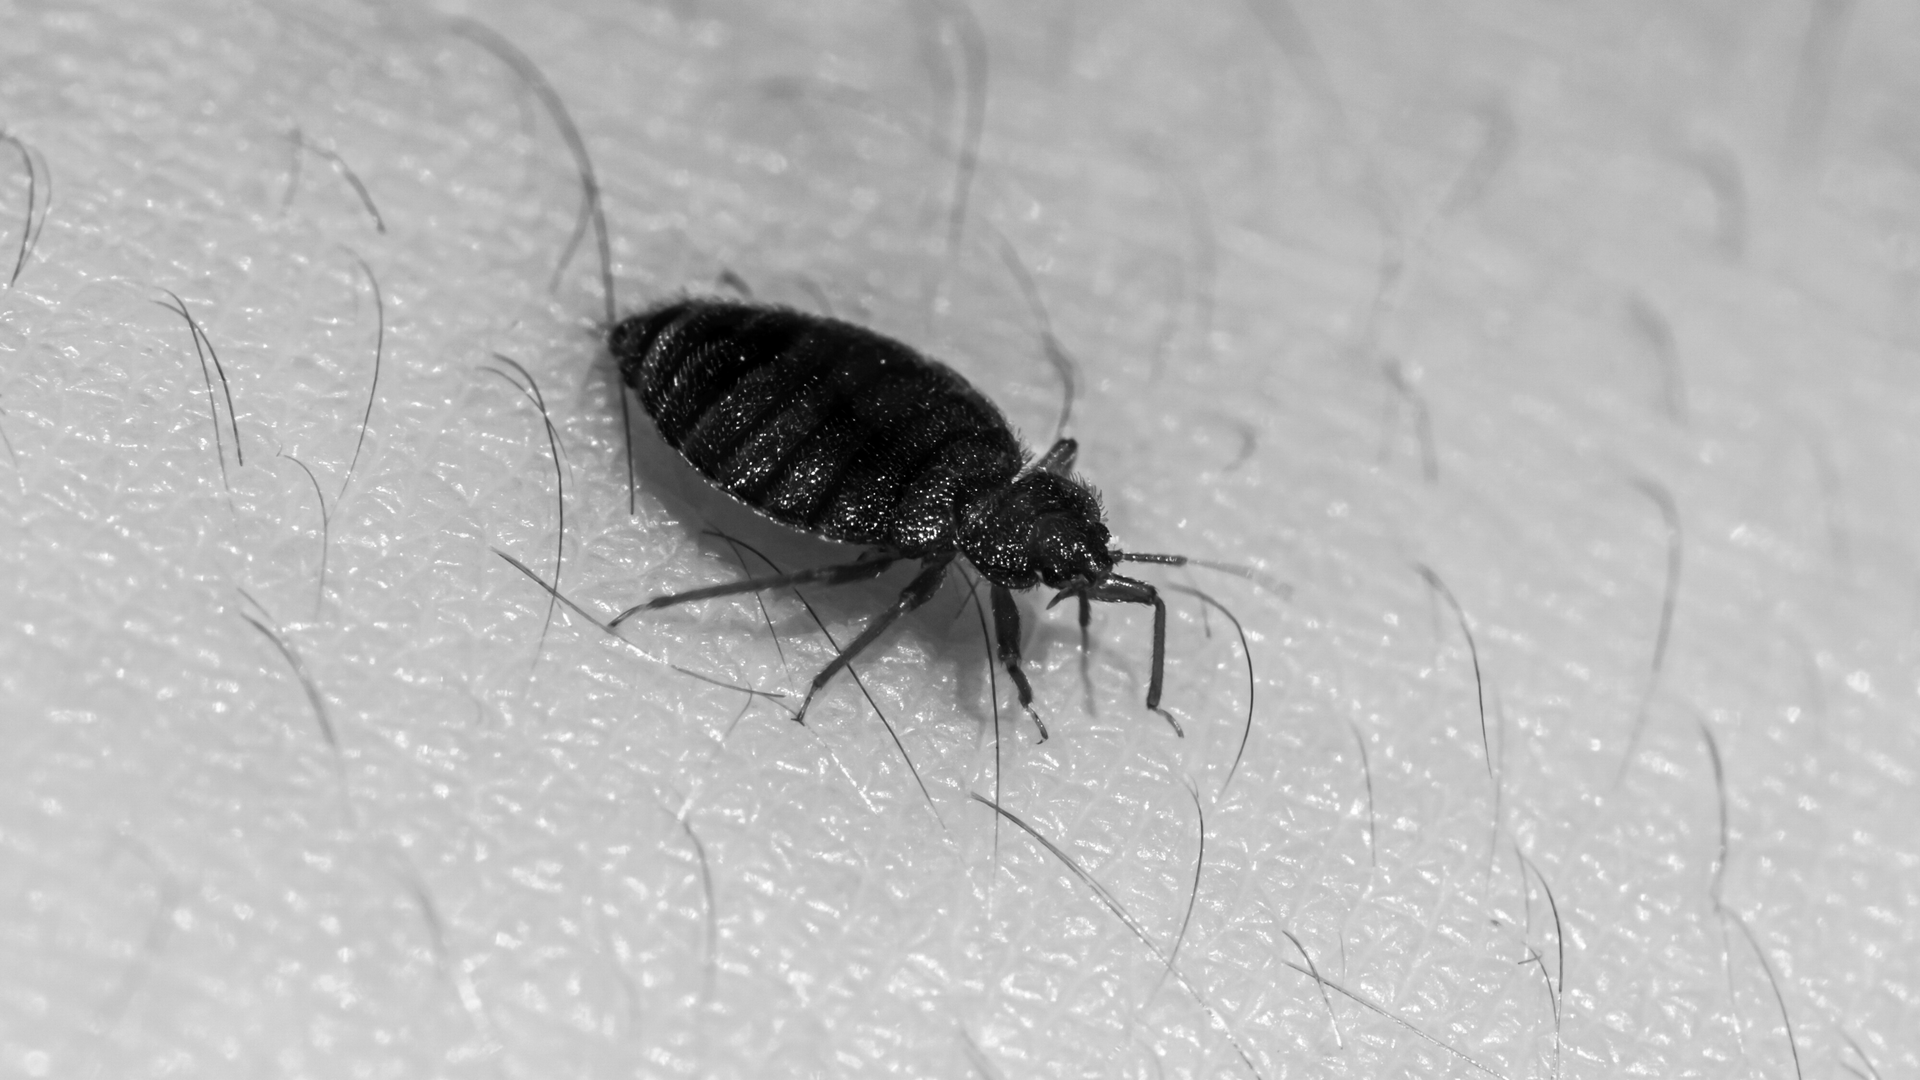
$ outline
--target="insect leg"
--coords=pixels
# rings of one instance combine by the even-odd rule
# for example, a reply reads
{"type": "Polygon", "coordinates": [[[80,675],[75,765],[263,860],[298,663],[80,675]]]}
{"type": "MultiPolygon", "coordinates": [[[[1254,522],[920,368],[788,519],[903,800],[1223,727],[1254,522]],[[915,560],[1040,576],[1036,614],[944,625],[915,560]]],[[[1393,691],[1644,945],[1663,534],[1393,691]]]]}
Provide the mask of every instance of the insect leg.
{"type": "Polygon", "coordinates": [[[927,559],[916,576],[902,592],[893,605],[874,616],[851,643],[846,647],[814,678],[794,718],[796,722],[804,723],[804,716],[815,694],[836,674],[850,663],[901,616],[924,604],[937,592],[944,579],[944,572],[954,556],[948,554],[927,559]]]}
{"type": "Polygon", "coordinates": [[[1020,703],[1035,723],[1040,733],[1040,741],[1044,742],[1048,737],[1048,731],[1032,706],[1033,694],[1028,680],[1022,669],[1022,659],[1020,653],[1020,618],[1017,605],[1009,589],[996,583],[991,590],[998,658],[1009,674],[1016,687],[1020,703]]]}
{"type": "Polygon", "coordinates": [[[1084,591],[1088,600],[1145,604],[1154,608],[1152,663],[1146,705],[1151,710],[1157,712],[1172,725],[1178,734],[1185,734],[1170,714],[1159,707],[1163,687],[1164,675],[1167,615],[1164,601],[1151,584],[1114,574],[1101,583],[1084,591]]]}
{"type": "Polygon", "coordinates": [[[1049,449],[1033,466],[1035,470],[1061,475],[1070,473],[1077,457],[1077,440],[1070,438],[1060,438],[1049,449]]]}
{"type": "Polygon", "coordinates": [[[1085,595],[1076,595],[1082,651],[1080,655],[1081,679],[1090,711],[1093,709],[1093,688],[1090,664],[1090,637],[1091,603],[1085,595]]]}
{"type": "Polygon", "coordinates": [[[1154,609],[1151,670],[1147,701],[1148,709],[1158,710],[1163,687],[1166,645],[1166,634],[1167,612],[1164,602],[1151,586],[1143,586],[1154,609]]]}
{"type": "Polygon", "coordinates": [[[834,585],[847,583],[877,576],[898,561],[896,557],[883,555],[863,559],[850,563],[784,574],[771,575],[700,588],[680,593],[656,597],[622,611],[607,623],[610,630],[635,614],[688,602],[767,589],[815,583],[834,585]]]}

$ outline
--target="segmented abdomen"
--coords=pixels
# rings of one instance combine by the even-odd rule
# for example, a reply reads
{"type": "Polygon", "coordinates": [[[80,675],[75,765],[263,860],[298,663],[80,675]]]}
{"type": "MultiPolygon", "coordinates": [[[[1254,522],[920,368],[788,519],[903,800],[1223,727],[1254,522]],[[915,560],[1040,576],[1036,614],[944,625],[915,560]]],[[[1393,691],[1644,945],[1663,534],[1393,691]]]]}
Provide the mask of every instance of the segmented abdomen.
{"type": "Polygon", "coordinates": [[[951,547],[952,509],[978,493],[1008,484],[1022,465],[1021,447],[1001,413],[958,374],[899,342],[846,322],[778,307],[686,298],[631,317],[616,326],[608,339],[625,381],[634,389],[664,440],[717,485],[775,519],[837,540],[894,548],[907,555],[931,547],[951,547]]]}

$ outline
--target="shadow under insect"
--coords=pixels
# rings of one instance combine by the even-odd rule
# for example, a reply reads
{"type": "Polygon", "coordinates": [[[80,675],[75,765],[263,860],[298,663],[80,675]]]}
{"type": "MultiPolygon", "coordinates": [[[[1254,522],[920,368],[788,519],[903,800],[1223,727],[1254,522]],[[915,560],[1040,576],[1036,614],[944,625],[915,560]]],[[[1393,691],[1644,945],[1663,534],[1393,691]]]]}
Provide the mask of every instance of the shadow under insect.
{"type": "Polygon", "coordinates": [[[612,326],[609,349],[660,439],[709,483],[754,512],[791,529],[861,548],[855,558],[654,597],[619,613],[609,627],[646,612],[767,589],[871,581],[904,561],[918,563],[914,575],[812,681],[794,718],[802,721],[814,696],[900,618],[929,602],[961,560],[988,582],[997,654],[1044,741],[1047,735],[1021,662],[1021,615],[1013,593],[1043,586],[1056,590],[1049,607],[1074,598],[1084,641],[1092,602],[1139,604],[1153,610],[1152,667],[1145,704],[1180,729],[1160,705],[1165,663],[1166,607],[1153,585],[1114,571],[1123,560],[1184,566],[1184,556],[1126,553],[1113,547],[1094,491],[1072,474],[1078,444],[1065,437],[1032,462],[1001,412],[958,373],[897,341],[843,321],[752,302],[682,298],[645,310],[612,326]]]}

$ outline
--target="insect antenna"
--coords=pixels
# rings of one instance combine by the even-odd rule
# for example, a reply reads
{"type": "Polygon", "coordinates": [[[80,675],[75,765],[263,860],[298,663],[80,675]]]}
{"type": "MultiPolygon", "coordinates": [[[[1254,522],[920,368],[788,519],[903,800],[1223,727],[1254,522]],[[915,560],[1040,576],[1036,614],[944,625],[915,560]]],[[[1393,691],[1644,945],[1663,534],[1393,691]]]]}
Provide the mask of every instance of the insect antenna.
{"type": "Polygon", "coordinates": [[[1292,586],[1258,568],[1183,555],[1159,553],[1125,552],[1116,549],[1108,553],[1115,562],[1134,562],[1173,566],[1196,566],[1239,577],[1283,599],[1292,598],[1292,586]]]}

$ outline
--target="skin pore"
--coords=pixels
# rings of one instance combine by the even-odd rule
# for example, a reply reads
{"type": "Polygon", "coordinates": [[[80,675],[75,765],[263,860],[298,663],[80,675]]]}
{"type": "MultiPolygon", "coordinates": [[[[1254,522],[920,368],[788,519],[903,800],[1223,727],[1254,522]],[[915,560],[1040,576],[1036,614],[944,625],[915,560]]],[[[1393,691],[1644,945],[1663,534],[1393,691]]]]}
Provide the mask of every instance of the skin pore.
{"type": "MultiPolygon", "coordinates": [[[[1760,1075],[1912,1074],[1920,864],[1912,535],[1916,252],[1914,14],[1899,4],[1378,5],[1325,3],[495,4],[464,9],[485,31],[424,8],[160,2],[9,11],[1,49],[0,281],[54,185],[40,241],[0,300],[0,755],[0,1070],[12,1075],[1760,1075]],[[1071,605],[1022,600],[1042,745],[981,645],[989,613],[955,579],[791,724],[785,710],[834,650],[792,594],[710,601],[632,619],[614,642],[498,553],[558,588],[599,620],[651,596],[771,571],[716,528],[790,569],[845,560],[848,550],[781,534],[704,488],[636,421],[633,512],[593,238],[564,265],[582,194],[562,133],[497,41],[534,60],[577,122],[604,192],[619,313],[685,290],[755,297],[861,321],[954,365],[1044,449],[1072,374],[1072,433],[1120,545],[1256,567],[1263,580],[1144,566],[1173,606],[1165,703],[1186,737],[1144,708],[1149,612],[1100,604],[1084,674],[1071,605]],[[1252,736],[1241,637],[1199,589],[1242,621],[1255,672],[1252,736]],[[984,797],[1072,856],[1097,889],[984,797]]],[[[840,642],[905,583],[909,568],[805,595],[840,642]]]]}

